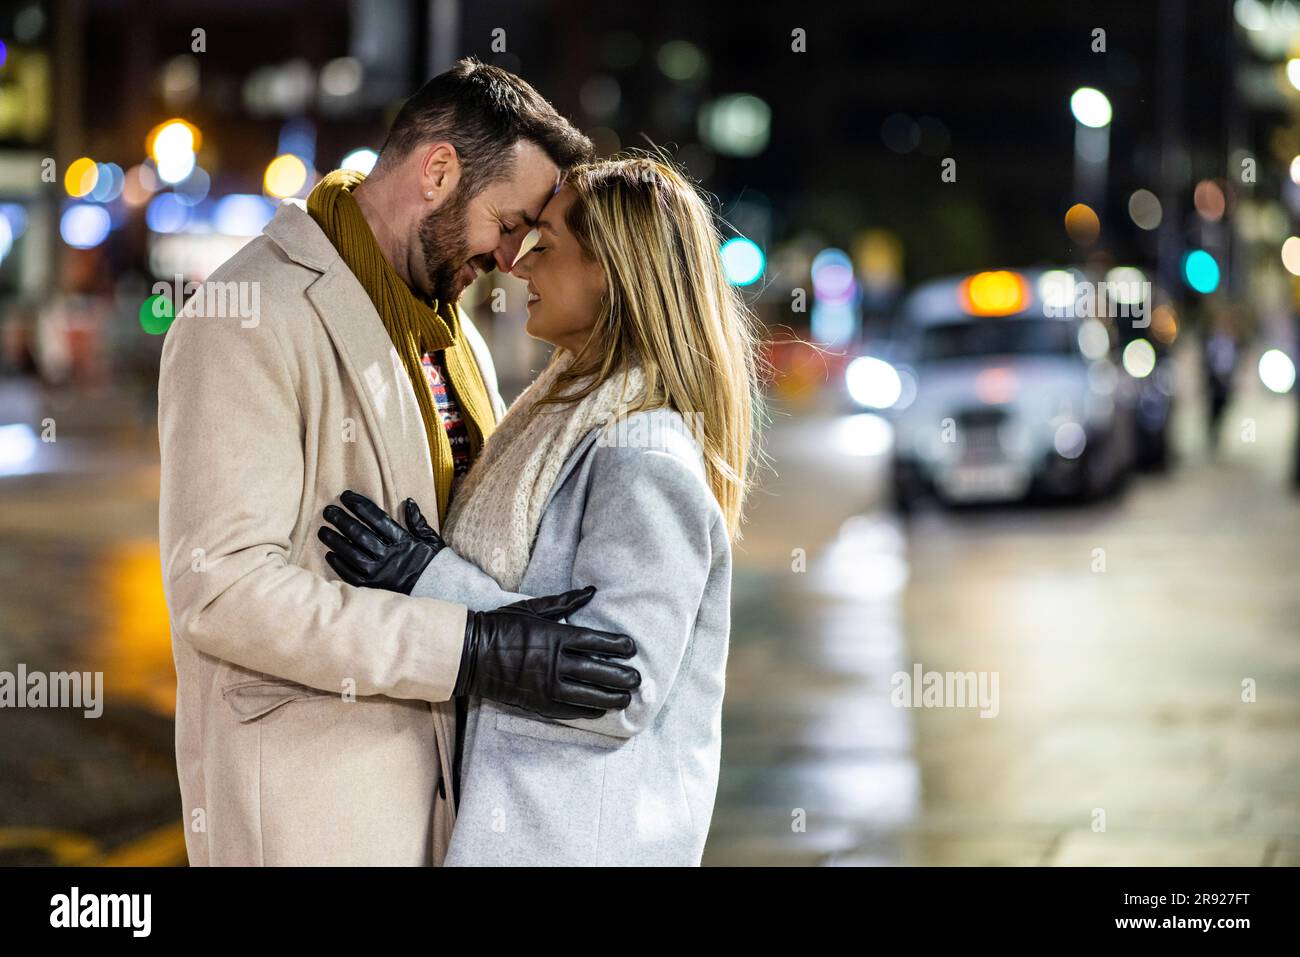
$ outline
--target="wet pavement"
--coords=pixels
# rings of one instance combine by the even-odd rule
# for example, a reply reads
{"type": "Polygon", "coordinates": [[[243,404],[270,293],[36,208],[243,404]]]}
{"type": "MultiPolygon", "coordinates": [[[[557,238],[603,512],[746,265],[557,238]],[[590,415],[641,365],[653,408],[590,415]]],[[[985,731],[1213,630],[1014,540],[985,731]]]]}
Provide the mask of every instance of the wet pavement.
{"type": "Polygon", "coordinates": [[[761,515],[750,557],[740,565],[724,739],[724,773],[706,864],[951,865],[1296,865],[1300,849],[1300,500],[1285,487],[1295,424],[1293,402],[1248,391],[1228,412],[1220,456],[1210,459],[1195,408],[1185,408],[1175,428],[1183,459],[1168,476],[1139,476],[1120,499],[1108,503],[926,511],[904,524],[881,508],[881,460],[835,455],[828,434],[871,431],[807,419],[773,436],[774,453],[791,470],[821,444],[837,467],[820,469],[820,488],[799,493],[800,477],[782,476],[781,520],[761,515]],[[997,707],[895,707],[893,675],[920,671],[997,676],[997,707]],[[829,532],[826,502],[859,504],[829,532]],[[806,573],[791,565],[800,547],[810,554],[806,573]],[[1253,420],[1255,442],[1240,441],[1245,420],[1253,420]]]}
{"type": "MultiPolygon", "coordinates": [[[[882,507],[882,431],[877,420],[814,412],[779,415],[768,440],[775,467],[755,496],[737,564],[721,784],[705,864],[1298,864],[1300,851],[1300,500],[1285,487],[1295,425],[1293,401],[1250,393],[1229,409],[1228,422],[1255,419],[1257,442],[1229,438],[1215,461],[1198,441],[1194,415],[1181,424],[1184,455],[1169,475],[1139,477],[1119,500],[1095,505],[922,511],[904,525],[882,507]],[[896,674],[970,672],[996,683],[995,708],[903,707],[890,703],[896,674]],[[1243,701],[1243,682],[1254,684],[1255,701],[1243,701]]],[[[110,435],[69,435],[62,454],[82,470],[0,478],[0,670],[103,670],[108,704],[98,720],[55,709],[0,710],[0,863],[183,863],[184,856],[171,747],[174,675],[156,556],[156,470],[147,426],[110,435]]]]}

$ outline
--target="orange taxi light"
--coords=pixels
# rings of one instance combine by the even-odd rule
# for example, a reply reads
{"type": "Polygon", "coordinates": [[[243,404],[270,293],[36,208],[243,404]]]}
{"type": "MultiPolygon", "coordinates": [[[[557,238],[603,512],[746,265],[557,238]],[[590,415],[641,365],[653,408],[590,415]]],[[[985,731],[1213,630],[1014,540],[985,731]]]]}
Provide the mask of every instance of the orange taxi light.
{"type": "Polygon", "coordinates": [[[963,280],[959,287],[958,294],[962,306],[969,314],[979,316],[1007,316],[1023,311],[1029,303],[1029,289],[1025,278],[1017,273],[1001,270],[978,273],[963,280]]]}

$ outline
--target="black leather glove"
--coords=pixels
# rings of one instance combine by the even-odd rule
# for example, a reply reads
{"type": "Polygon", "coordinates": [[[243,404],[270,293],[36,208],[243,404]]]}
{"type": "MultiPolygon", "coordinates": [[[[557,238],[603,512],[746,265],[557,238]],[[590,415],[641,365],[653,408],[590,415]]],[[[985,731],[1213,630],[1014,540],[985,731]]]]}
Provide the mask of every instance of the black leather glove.
{"type": "Polygon", "coordinates": [[[355,586],[381,588],[408,595],[433,557],[445,546],[444,539],[428,525],[415,501],[409,498],[403,502],[407,529],[403,529],[375,503],[364,495],[348,490],[339,497],[353,515],[331,504],[323,510],[323,518],[339,530],[321,526],[317,536],[331,551],[326,554],[326,560],[343,581],[355,586]]]}
{"type": "MultiPolygon", "coordinates": [[[[563,619],[588,603],[595,592],[594,586],[561,594],[525,600],[488,612],[468,612],[460,667],[454,695],[474,694],[553,718],[596,718],[611,708],[626,709],[642,677],[636,669],[607,659],[633,657],[637,650],[631,637],[559,623],[563,619]]],[[[336,506],[326,506],[323,517],[340,531],[322,525],[317,536],[330,550],[325,559],[342,580],[359,587],[376,587],[409,594],[418,578],[445,542],[427,523],[412,498],[404,502],[407,529],[403,529],[371,499],[349,490],[339,497],[357,518],[336,506]]]]}
{"type": "Polygon", "coordinates": [[[469,612],[455,695],[474,694],[556,719],[601,717],[608,708],[622,709],[631,704],[631,692],[640,686],[641,676],[637,669],[608,660],[632,658],[636,651],[635,642],[629,637],[557,622],[588,603],[596,591],[594,586],[558,595],[529,599],[486,612],[469,612]]]}

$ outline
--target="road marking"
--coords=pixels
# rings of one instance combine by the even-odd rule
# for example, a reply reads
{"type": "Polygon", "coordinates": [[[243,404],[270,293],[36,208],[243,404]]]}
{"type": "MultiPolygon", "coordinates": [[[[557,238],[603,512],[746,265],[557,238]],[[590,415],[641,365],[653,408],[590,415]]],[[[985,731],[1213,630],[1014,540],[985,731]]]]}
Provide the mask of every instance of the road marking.
{"type": "Polygon", "coordinates": [[[106,851],[97,840],[79,833],[48,828],[0,828],[0,852],[20,849],[42,851],[50,857],[53,864],[61,866],[94,866],[111,867],[134,866],[182,866],[188,863],[183,825],[178,822],[159,828],[123,845],[106,851]]]}
{"type": "Polygon", "coordinates": [[[54,864],[66,866],[84,865],[101,850],[99,843],[93,839],[75,832],[46,828],[0,827],[0,851],[27,849],[43,851],[51,857],[54,864]]]}
{"type": "Polygon", "coordinates": [[[128,843],[101,854],[86,863],[91,866],[124,867],[151,867],[184,866],[188,862],[183,825],[178,822],[159,828],[128,843]]]}

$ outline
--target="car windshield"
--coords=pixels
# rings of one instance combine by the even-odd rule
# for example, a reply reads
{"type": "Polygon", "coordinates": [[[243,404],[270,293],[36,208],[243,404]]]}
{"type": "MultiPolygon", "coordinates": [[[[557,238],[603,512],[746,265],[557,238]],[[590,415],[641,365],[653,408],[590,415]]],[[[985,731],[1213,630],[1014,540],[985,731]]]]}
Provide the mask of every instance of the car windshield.
{"type": "Polygon", "coordinates": [[[922,333],[918,357],[921,362],[998,355],[1075,355],[1077,350],[1071,324],[1058,319],[986,319],[957,321],[928,327],[922,333]]]}

